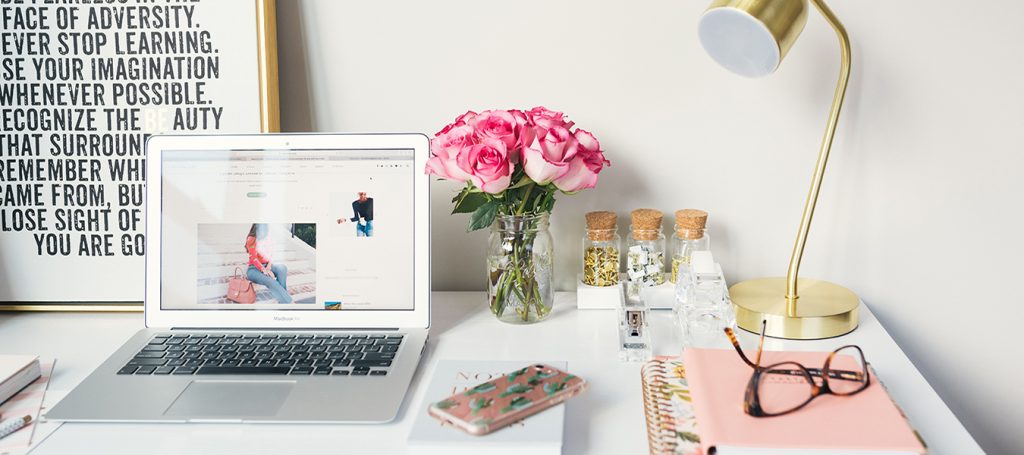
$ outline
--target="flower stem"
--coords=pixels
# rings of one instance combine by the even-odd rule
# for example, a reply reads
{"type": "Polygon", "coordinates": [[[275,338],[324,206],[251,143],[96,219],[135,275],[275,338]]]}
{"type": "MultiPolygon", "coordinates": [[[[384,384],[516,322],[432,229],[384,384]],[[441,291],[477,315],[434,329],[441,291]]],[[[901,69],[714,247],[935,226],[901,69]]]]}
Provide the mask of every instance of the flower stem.
{"type": "MultiPolygon", "coordinates": [[[[550,312],[550,308],[546,307],[537,273],[537,265],[533,250],[534,244],[537,240],[536,220],[515,219],[510,226],[498,225],[498,233],[501,237],[500,258],[493,260],[489,259],[488,264],[494,264],[497,268],[490,272],[491,288],[491,311],[501,319],[506,320],[510,317],[528,323],[531,319],[540,320],[550,312]],[[508,311],[507,317],[502,316],[508,311]]],[[[531,195],[529,190],[524,190],[526,198],[516,202],[508,208],[516,218],[524,215],[515,215],[516,211],[524,214],[532,208],[536,210],[538,202],[544,199],[545,195],[532,191],[533,201],[529,200],[531,195]]]]}
{"type": "Polygon", "coordinates": [[[517,215],[521,215],[524,213],[526,206],[530,196],[533,189],[536,185],[534,182],[528,185],[525,193],[518,209],[516,213],[517,215]]]}

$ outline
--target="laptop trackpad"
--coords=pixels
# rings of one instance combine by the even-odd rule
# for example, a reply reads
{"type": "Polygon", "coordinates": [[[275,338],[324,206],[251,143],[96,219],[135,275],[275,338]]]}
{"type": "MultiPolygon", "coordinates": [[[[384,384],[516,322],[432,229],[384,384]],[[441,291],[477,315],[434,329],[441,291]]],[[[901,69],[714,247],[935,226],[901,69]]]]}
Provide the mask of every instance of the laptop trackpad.
{"type": "Polygon", "coordinates": [[[294,385],[294,381],[192,381],[163,414],[170,416],[178,416],[236,418],[274,416],[286,400],[294,385]]]}

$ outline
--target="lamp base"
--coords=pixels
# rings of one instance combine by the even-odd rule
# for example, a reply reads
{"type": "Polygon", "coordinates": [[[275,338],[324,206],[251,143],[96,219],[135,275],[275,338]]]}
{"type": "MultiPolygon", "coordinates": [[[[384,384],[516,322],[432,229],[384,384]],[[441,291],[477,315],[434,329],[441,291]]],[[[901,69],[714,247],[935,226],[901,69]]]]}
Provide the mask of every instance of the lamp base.
{"type": "Polygon", "coordinates": [[[858,324],[858,311],[860,300],[852,291],[831,282],[811,279],[798,279],[798,296],[796,315],[788,315],[786,295],[787,278],[764,278],[740,282],[729,288],[730,296],[735,306],[737,325],[744,330],[760,334],[763,320],[767,320],[766,336],[787,339],[819,339],[841,336],[854,330],[858,324]]]}

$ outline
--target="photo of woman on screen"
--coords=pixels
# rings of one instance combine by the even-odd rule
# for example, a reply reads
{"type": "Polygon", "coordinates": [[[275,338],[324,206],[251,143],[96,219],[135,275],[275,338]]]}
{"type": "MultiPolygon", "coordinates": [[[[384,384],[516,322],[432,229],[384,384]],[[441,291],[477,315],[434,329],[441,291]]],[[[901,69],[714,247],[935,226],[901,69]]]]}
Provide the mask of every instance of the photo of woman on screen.
{"type": "Polygon", "coordinates": [[[350,222],[356,223],[356,237],[373,237],[373,231],[374,216],[373,205],[373,198],[368,196],[366,191],[359,191],[356,200],[352,201],[351,205],[353,213],[353,217],[349,218],[339,218],[336,223],[340,224],[350,222]]]}
{"type": "Polygon", "coordinates": [[[268,225],[260,223],[253,223],[245,240],[245,249],[249,257],[246,275],[250,281],[265,286],[279,303],[292,303],[292,298],[288,291],[287,282],[288,268],[283,264],[274,264],[269,255],[272,250],[268,236],[269,230],[268,225]]]}

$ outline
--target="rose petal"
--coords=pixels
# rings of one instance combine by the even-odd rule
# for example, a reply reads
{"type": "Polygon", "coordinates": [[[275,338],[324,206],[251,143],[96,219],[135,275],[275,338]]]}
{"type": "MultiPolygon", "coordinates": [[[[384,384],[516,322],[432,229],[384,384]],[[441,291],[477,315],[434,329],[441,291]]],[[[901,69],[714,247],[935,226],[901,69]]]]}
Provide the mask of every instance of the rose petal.
{"type": "Polygon", "coordinates": [[[557,163],[549,161],[545,156],[540,141],[535,140],[531,146],[522,149],[523,166],[526,173],[530,178],[539,184],[544,185],[561,176],[569,169],[567,163],[557,163]]]}
{"type": "Polygon", "coordinates": [[[448,179],[462,182],[466,182],[469,178],[470,174],[463,170],[457,163],[456,159],[449,159],[441,162],[445,172],[449,175],[448,179]]]}
{"type": "Polygon", "coordinates": [[[499,193],[508,187],[511,180],[512,165],[509,161],[508,152],[504,142],[494,138],[484,138],[480,143],[470,146],[460,154],[457,161],[458,167],[465,172],[472,184],[483,191],[494,194],[499,193]]]}
{"type": "Polygon", "coordinates": [[[501,110],[491,110],[482,112],[470,120],[469,124],[473,127],[476,135],[481,138],[494,138],[502,140],[505,144],[507,149],[511,149],[515,147],[518,141],[516,134],[517,125],[515,117],[510,112],[501,110]]]}
{"type": "Polygon", "coordinates": [[[504,175],[491,180],[487,182],[480,181],[479,184],[475,179],[473,183],[483,191],[490,194],[496,194],[505,190],[509,187],[511,180],[511,175],[504,175]]]}
{"type": "Polygon", "coordinates": [[[569,147],[572,145],[573,138],[567,130],[560,126],[556,126],[549,130],[540,143],[542,149],[544,153],[545,158],[554,163],[560,163],[569,161],[576,152],[569,147]]]}
{"type": "Polygon", "coordinates": [[[470,110],[456,118],[454,125],[462,125],[466,124],[471,121],[474,117],[478,115],[476,112],[470,110]]]}
{"type": "Polygon", "coordinates": [[[585,189],[593,188],[596,184],[598,174],[588,166],[583,157],[578,157],[570,162],[566,173],[554,181],[555,186],[566,193],[573,193],[585,189]]]}
{"type": "Polygon", "coordinates": [[[575,132],[574,136],[580,147],[588,151],[593,151],[595,152],[600,151],[600,143],[592,134],[587,131],[579,129],[575,132]]]}

